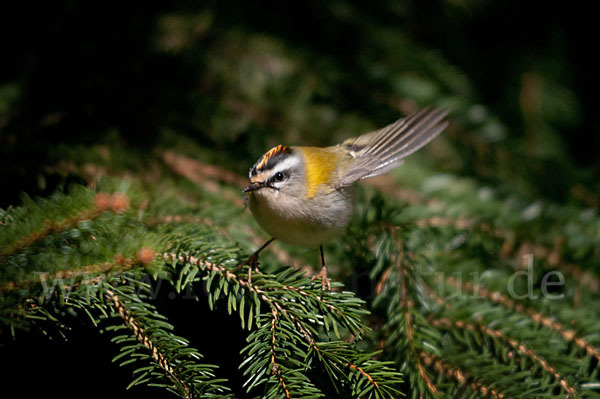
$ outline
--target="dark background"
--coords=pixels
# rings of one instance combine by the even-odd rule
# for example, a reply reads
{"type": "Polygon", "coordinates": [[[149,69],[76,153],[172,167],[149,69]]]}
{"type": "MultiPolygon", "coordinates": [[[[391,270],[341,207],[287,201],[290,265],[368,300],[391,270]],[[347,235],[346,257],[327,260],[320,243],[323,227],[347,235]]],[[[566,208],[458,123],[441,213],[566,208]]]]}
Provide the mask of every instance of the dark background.
{"type": "MultiPolygon", "coordinates": [[[[600,168],[597,100],[598,85],[597,68],[591,60],[598,51],[596,15],[582,5],[550,2],[405,0],[398,2],[189,2],[20,2],[2,6],[0,13],[0,178],[2,182],[1,207],[19,204],[20,193],[44,196],[69,183],[86,181],[75,173],[61,173],[50,167],[71,158],[76,162],[79,149],[97,145],[119,148],[142,162],[156,150],[188,140],[207,150],[206,159],[242,173],[274,139],[333,145],[345,127],[368,121],[375,126],[388,123],[410,107],[439,103],[452,109],[449,137],[460,161],[437,164],[441,170],[473,177],[528,197],[597,207],[600,168]]],[[[84,325],[69,333],[67,343],[57,337],[45,344],[36,331],[20,335],[16,341],[5,341],[0,350],[3,364],[10,369],[2,373],[2,381],[32,396],[42,392],[60,392],[63,397],[121,394],[130,380],[130,373],[110,363],[115,348],[93,328],[84,325]]],[[[203,311],[190,321],[184,300],[172,315],[165,304],[164,313],[201,352],[218,359],[219,346],[233,342],[242,346],[245,337],[226,337],[224,330],[238,331],[238,320],[219,320],[220,312],[203,311]]],[[[237,367],[240,359],[222,359],[222,371],[238,385],[237,367]]],[[[138,387],[127,394],[145,396],[159,392],[138,387]]]]}
{"type": "MultiPolygon", "coordinates": [[[[478,134],[472,123],[464,120],[471,105],[481,105],[502,124],[506,135],[488,151],[528,159],[527,165],[514,165],[504,182],[510,184],[524,176],[535,194],[543,194],[560,201],[568,200],[572,181],[594,186],[589,201],[597,196],[599,117],[595,110],[598,85],[595,66],[590,60],[598,49],[592,12],[572,4],[551,5],[540,1],[425,1],[391,2],[301,2],[284,5],[278,2],[190,2],[129,4],[72,2],[18,3],[4,9],[0,17],[2,60],[0,67],[0,147],[4,187],[1,205],[16,204],[20,192],[48,194],[61,178],[49,176],[42,190],[39,183],[44,166],[61,160],[63,146],[121,142],[131,150],[145,152],[160,144],[166,130],[186,135],[222,154],[220,161],[231,164],[231,159],[251,159],[264,150],[265,136],[285,137],[289,126],[299,125],[285,113],[292,105],[283,99],[302,90],[286,80],[277,80],[254,99],[234,76],[236,63],[264,50],[253,39],[275,42],[275,55],[299,64],[293,74],[302,86],[304,75],[318,80],[309,93],[308,103],[328,105],[339,113],[356,114],[378,125],[397,118],[399,110],[385,102],[387,97],[416,99],[423,106],[437,100],[452,107],[458,129],[478,134]],[[231,129],[227,121],[236,121],[246,103],[257,108],[246,123],[231,129]],[[436,88],[433,96],[419,96],[419,78],[436,88]],[[410,75],[399,84],[393,77],[406,72],[410,75]],[[561,178],[547,181],[549,168],[561,178]],[[411,76],[419,77],[411,90],[411,76]]],[[[319,120],[303,125],[293,140],[332,144],[319,133],[319,120]]],[[[458,172],[493,179],[502,172],[480,172],[468,157],[458,172]]],[[[474,144],[466,141],[464,150],[466,158],[474,144]]]]}

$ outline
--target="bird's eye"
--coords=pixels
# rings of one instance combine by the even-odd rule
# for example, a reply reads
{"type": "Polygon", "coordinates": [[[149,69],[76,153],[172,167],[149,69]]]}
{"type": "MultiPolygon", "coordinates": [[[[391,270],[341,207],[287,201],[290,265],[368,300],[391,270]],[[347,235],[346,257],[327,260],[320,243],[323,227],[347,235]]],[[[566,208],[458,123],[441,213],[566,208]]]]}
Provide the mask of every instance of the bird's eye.
{"type": "Polygon", "coordinates": [[[276,181],[283,181],[285,176],[284,175],[282,172],[277,172],[274,177],[276,181]]]}

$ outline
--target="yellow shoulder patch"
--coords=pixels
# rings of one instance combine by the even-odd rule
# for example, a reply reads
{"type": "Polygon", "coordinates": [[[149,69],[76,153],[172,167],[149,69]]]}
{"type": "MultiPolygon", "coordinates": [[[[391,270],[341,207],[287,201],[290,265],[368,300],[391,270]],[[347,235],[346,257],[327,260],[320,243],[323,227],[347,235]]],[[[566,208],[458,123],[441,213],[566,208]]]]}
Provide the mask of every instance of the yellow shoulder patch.
{"type": "Polygon", "coordinates": [[[332,183],[333,173],[336,169],[338,161],[338,155],[332,151],[316,147],[302,147],[302,153],[304,157],[305,165],[306,182],[307,192],[307,198],[313,198],[319,189],[324,184],[328,184],[332,183]]]}

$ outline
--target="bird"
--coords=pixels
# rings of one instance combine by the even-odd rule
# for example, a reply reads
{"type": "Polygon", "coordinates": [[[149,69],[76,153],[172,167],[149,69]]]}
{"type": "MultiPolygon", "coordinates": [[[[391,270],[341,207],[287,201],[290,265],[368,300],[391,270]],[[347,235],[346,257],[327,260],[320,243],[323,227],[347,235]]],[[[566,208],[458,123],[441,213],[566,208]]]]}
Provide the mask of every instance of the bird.
{"type": "Polygon", "coordinates": [[[337,145],[325,147],[277,145],[262,155],[249,171],[250,184],[242,191],[247,194],[246,203],[255,220],[272,237],[241,264],[249,265],[249,276],[252,268],[257,268],[259,253],[276,239],[286,243],[320,250],[321,271],[312,278],[321,278],[322,289],[330,288],[322,244],[342,235],[352,216],[355,202],[353,183],[383,174],[401,165],[406,157],[423,147],[440,134],[449,125],[445,118],[449,111],[445,109],[427,107],[415,112],[380,129],[348,139],[337,145]]]}

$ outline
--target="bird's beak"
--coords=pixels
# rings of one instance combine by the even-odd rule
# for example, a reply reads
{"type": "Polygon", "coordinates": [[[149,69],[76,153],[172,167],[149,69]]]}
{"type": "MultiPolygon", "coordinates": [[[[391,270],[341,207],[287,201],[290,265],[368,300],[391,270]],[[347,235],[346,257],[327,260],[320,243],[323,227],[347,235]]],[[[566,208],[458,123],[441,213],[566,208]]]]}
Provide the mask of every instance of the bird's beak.
{"type": "Polygon", "coordinates": [[[246,193],[254,191],[267,186],[268,185],[264,182],[252,182],[249,186],[244,189],[243,192],[246,193]]]}

